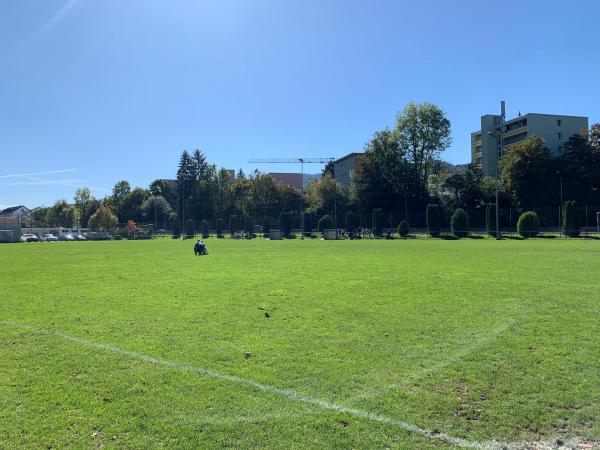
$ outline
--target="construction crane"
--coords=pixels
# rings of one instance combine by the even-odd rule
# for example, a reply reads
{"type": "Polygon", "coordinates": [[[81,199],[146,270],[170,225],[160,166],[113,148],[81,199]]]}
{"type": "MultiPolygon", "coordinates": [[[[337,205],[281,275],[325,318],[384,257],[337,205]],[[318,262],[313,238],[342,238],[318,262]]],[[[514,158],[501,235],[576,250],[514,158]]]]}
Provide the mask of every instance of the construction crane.
{"type": "Polygon", "coordinates": [[[248,160],[248,163],[257,164],[301,164],[301,176],[302,174],[301,183],[302,200],[301,211],[301,226],[302,230],[301,235],[301,239],[304,239],[304,168],[304,164],[326,164],[337,159],[332,157],[327,158],[311,157],[300,157],[296,158],[293,157],[289,158],[277,158],[255,159],[248,160]]]}

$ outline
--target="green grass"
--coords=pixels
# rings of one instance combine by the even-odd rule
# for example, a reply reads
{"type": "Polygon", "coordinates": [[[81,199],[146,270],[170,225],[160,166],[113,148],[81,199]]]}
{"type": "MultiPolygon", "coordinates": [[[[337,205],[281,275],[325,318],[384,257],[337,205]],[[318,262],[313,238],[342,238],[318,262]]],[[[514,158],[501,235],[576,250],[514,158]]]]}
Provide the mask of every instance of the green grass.
{"type": "Polygon", "coordinates": [[[445,442],[347,412],[340,413],[240,383],[157,364],[65,339],[56,333],[182,364],[210,369],[348,407],[408,422],[424,429],[474,441],[525,442],[548,441],[557,437],[593,439],[600,438],[600,242],[567,239],[518,241],[417,239],[404,241],[240,241],[208,239],[209,257],[194,257],[191,241],[138,241],[0,245],[0,448],[7,448],[327,448],[450,448],[445,442]]]}

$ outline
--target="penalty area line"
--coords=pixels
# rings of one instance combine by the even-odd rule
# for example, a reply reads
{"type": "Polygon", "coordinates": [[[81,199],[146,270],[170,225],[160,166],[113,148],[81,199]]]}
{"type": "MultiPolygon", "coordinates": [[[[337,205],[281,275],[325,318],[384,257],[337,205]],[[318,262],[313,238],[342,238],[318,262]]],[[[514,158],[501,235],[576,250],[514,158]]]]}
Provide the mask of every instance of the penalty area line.
{"type": "Polygon", "coordinates": [[[113,353],[155,365],[180,370],[215,379],[226,381],[235,384],[249,386],[257,390],[278,395],[293,400],[316,406],[322,409],[350,415],[371,421],[396,427],[408,432],[427,438],[444,442],[450,445],[468,448],[498,450],[505,450],[515,448],[509,444],[492,441],[473,441],[439,432],[423,429],[412,423],[360,409],[348,407],[306,395],[290,389],[285,389],[264,383],[228,374],[212,369],[194,366],[189,364],[158,358],[113,346],[84,339],[47,329],[35,327],[10,320],[0,319],[0,324],[30,331],[35,334],[54,337],[86,347],[113,353]]]}

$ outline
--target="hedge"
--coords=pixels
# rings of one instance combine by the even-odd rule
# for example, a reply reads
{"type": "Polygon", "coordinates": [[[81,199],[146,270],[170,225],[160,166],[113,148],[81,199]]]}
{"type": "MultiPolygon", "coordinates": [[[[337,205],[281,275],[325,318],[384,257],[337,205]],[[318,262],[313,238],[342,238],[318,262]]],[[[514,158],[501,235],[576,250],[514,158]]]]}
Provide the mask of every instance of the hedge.
{"type": "Polygon", "coordinates": [[[405,237],[409,235],[409,225],[407,221],[406,220],[402,220],[399,225],[398,228],[398,232],[401,237],[405,237]]]}
{"type": "Polygon", "coordinates": [[[427,229],[430,236],[435,237],[439,236],[441,227],[441,207],[437,204],[428,204],[426,211],[426,219],[427,229]]]}
{"type": "Polygon", "coordinates": [[[202,236],[204,239],[209,238],[209,225],[207,220],[202,220],[201,223],[201,232],[202,236]]]}
{"type": "Polygon", "coordinates": [[[384,213],[382,208],[375,208],[372,212],[372,218],[373,230],[374,236],[381,236],[383,233],[384,217],[384,213]]]}
{"type": "Polygon", "coordinates": [[[328,229],[335,229],[334,220],[332,216],[327,214],[327,215],[322,216],[318,222],[318,228],[320,232],[323,232],[323,230],[328,229]]]}
{"type": "Polygon", "coordinates": [[[454,212],[451,218],[451,226],[452,234],[457,237],[464,237],[468,236],[469,232],[469,221],[468,216],[465,210],[461,208],[457,208],[454,212]]]}
{"type": "Polygon", "coordinates": [[[496,204],[488,204],[486,207],[486,233],[491,236],[496,236],[496,204]]]}
{"type": "Polygon", "coordinates": [[[566,201],[563,206],[562,227],[563,234],[570,237],[579,237],[581,230],[581,220],[580,222],[581,214],[580,209],[575,201],[566,201]]]}
{"type": "Polygon", "coordinates": [[[534,211],[528,211],[521,214],[518,220],[517,225],[517,230],[518,234],[524,238],[535,237],[539,232],[540,222],[538,216],[534,211]]]}

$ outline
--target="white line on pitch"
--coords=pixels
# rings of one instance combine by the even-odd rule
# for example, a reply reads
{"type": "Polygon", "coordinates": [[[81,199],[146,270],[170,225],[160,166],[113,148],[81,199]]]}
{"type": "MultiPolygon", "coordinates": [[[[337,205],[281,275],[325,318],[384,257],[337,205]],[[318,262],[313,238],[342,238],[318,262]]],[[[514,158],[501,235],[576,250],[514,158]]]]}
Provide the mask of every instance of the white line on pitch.
{"type": "Polygon", "coordinates": [[[372,421],[397,427],[409,432],[428,438],[439,440],[451,445],[467,448],[502,450],[515,448],[509,444],[492,441],[472,441],[443,433],[439,433],[424,429],[408,422],[359,409],[347,407],[299,393],[293,390],[280,388],[264,383],[231,375],[207,368],[198,367],[183,363],[162,359],[116,347],[83,339],[47,329],[39,328],[9,320],[0,319],[0,324],[6,325],[28,330],[36,334],[56,337],[87,347],[106,351],[125,356],[152,364],[181,370],[216,379],[227,381],[237,384],[249,386],[261,391],[280,395],[287,398],[319,407],[323,409],[351,415],[372,421]]]}

